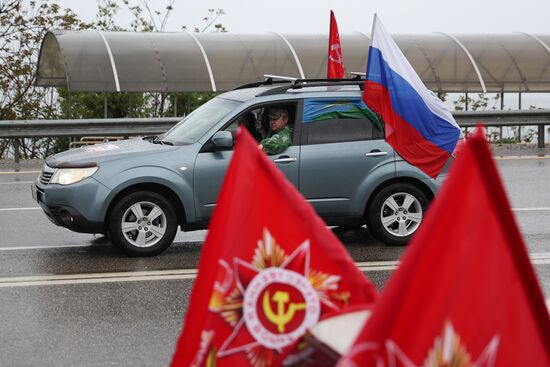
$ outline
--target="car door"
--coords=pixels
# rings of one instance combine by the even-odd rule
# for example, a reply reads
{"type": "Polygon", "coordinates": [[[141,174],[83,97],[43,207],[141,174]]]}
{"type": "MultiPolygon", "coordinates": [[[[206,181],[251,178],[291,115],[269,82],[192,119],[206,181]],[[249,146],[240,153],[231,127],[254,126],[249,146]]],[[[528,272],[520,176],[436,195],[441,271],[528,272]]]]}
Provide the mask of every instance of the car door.
{"type": "MultiPolygon", "coordinates": [[[[207,142],[203,148],[198,154],[195,162],[194,171],[194,185],[195,207],[197,218],[202,219],[210,218],[213,210],[216,205],[217,198],[228,166],[233,154],[233,150],[221,151],[214,151],[208,148],[209,142],[207,142]]],[[[299,183],[299,159],[300,151],[299,146],[293,144],[280,154],[268,156],[274,163],[285,175],[289,181],[297,187],[299,183]]],[[[260,123],[264,120],[267,109],[275,105],[274,103],[257,105],[242,112],[225,127],[221,130],[235,131],[241,116],[252,112],[256,117],[260,123]]],[[[290,111],[289,125],[293,126],[296,119],[297,102],[286,102],[282,105],[290,111]]],[[[297,141],[296,134],[300,133],[294,129],[294,135],[293,142],[297,141]]],[[[248,179],[254,180],[254,176],[248,179]]],[[[279,102],[277,106],[281,105],[279,102]]]]}
{"type": "Polygon", "coordinates": [[[385,142],[382,124],[376,115],[365,106],[359,98],[306,98],[304,102],[303,118],[301,122],[300,189],[305,198],[311,203],[319,214],[324,217],[351,217],[352,213],[353,200],[357,198],[359,190],[367,175],[375,174],[381,166],[385,166],[385,172],[395,173],[395,155],[393,149],[385,142]]]}

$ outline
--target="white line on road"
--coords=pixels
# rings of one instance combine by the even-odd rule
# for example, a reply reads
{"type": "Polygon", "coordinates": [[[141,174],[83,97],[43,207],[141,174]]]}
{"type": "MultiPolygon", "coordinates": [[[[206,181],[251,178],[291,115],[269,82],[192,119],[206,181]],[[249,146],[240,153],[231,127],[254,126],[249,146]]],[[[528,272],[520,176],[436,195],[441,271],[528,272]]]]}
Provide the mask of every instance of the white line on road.
{"type": "Polygon", "coordinates": [[[18,208],[0,208],[0,211],[15,211],[30,210],[34,210],[41,209],[41,207],[22,207],[18,208]]]}
{"type": "Polygon", "coordinates": [[[35,182],[33,181],[14,181],[12,182],[0,182],[0,185],[19,184],[31,184],[35,182]]]}
{"type": "Polygon", "coordinates": [[[534,208],[512,208],[512,211],[516,212],[533,211],[550,211],[550,207],[536,207],[534,208]]]}
{"type": "Polygon", "coordinates": [[[497,160],[520,160],[539,159],[550,159],[550,156],[548,155],[540,156],[534,155],[530,155],[532,156],[494,156],[494,159],[497,160]]]}
{"type": "MultiPolygon", "coordinates": [[[[77,274],[44,275],[34,276],[26,276],[6,277],[0,278],[0,288],[52,285],[89,284],[144,281],[161,280],[165,281],[169,280],[192,279],[196,278],[198,271],[197,269],[176,269],[172,270],[159,270],[145,271],[123,272],[99,273],[77,274]]],[[[388,271],[394,271],[399,264],[399,261],[375,261],[373,262],[359,262],[355,263],[361,271],[365,272],[388,271]]],[[[546,265],[550,264],[550,253],[534,253],[530,255],[531,260],[534,265],[546,265]]]]}
{"type": "Polygon", "coordinates": [[[81,248],[97,246],[98,245],[88,244],[85,244],[81,245],[75,245],[53,246],[32,246],[10,247],[6,247],[0,248],[0,251],[13,251],[34,250],[55,249],[76,248],[81,248]]]}
{"type": "Polygon", "coordinates": [[[20,174],[28,174],[41,173],[41,171],[40,170],[34,171],[35,170],[31,171],[6,171],[0,172],[0,175],[20,174]]]}

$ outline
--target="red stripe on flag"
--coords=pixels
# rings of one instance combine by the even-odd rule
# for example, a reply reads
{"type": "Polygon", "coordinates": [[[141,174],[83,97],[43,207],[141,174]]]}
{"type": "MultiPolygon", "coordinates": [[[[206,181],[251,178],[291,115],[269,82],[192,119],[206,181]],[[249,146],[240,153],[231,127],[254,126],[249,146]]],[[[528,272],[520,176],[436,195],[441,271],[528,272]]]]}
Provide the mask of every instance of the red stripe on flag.
{"type": "Polygon", "coordinates": [[[436,178],[443,168],[449,157],[449,153],[427,140],[412,126],[394,111],[389,92],[384,86],[378,83],[366,80],[365,83],[363,99],[366,104],[381,115],[385,125],[386,140],[404,159],[424,172],[431,177],[436,178]]]}

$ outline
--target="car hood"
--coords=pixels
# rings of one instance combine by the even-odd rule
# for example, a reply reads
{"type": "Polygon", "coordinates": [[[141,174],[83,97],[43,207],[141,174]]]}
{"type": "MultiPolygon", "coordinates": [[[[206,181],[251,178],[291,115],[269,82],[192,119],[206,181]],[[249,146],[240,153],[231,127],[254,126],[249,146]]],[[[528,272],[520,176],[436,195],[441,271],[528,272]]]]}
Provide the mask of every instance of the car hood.
{"type": "Polygon", "coordinates": [[[134,157],[137,155],[146,154],[148,155],[177,149],[177,147],[167,145],[155,144],[143,139],[128,140],[98,144],[67,151],[50,156],[45,160],[48,166],[57,168],[82,167],[94,166],[102,162],[120,159],[128,157],[134,157]]]}

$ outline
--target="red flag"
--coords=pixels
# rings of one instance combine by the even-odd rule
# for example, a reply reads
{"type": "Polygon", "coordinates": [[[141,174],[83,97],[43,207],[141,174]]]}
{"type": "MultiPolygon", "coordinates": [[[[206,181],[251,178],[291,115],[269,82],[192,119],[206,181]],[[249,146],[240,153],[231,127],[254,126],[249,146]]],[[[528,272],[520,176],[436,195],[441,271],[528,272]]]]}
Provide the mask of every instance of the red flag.
{"type": "Polygon", "coordinates": [[[202,251],[198,276],[194,285],[183,331],[179,339],[171,366],[267,366],[280,364],[281,357],[305,331],[316,323],[321,316],[350,305],[372,303],[377,294],[374,286],[356,267],[348,253],[311,207],[258,147],[256,143],[245,130],[239,130],[235,151],[227,173],[202,251]]]}
{"type": "Polygon", "coordinates": [[[327,75],[328,79],[340,78],[344,78],[345,75],[344,70],[344,65],[342,51],[338,29],[335,17],[333,12],[331,9],[330,14],[330,28],[329,39],[328,52],[327,75]]]}
{"type": "Polygon", "coordinates": [[[340,366],[550,366],[550,319],[521,235],[517,226],[482,131],[478,129],[475,135],[468,140],[460,157],[455,163],[445,184],[426,217],[425,222],[409,246],[398,269],[393,275],[375,306],[371,317],[355,342],[348,355],[339,362],[340,366]]]}

